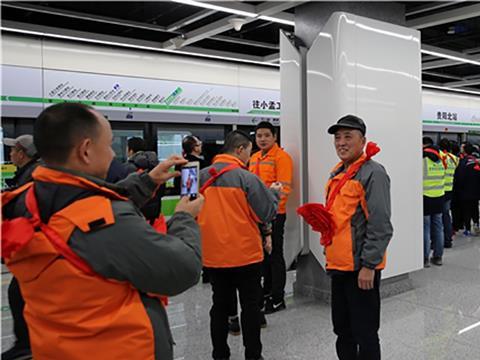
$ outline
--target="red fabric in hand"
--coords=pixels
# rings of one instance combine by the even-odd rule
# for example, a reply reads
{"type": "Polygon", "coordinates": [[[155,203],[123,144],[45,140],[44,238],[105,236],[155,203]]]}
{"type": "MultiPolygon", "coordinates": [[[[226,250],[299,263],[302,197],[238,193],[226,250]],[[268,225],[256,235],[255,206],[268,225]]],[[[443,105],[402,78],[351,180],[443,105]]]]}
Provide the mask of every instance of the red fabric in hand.
{"type": "Polygon", "coordinates": [[[329,210],[333,205],[335,199],[341,189],[349,179],[353,178],[364,163],[369,160],[381,150],[377,144],[373,142],[368,142],[365,151],[366,157],[361,161],[350,166],[345,174],[330,194],[326,206],[318,203],[308,203],[297,208],[297,213],[311,226],[313,230],[321,233],[320,242],[322,246],[329,246],[332,242],[335,229],[335,225],[333,220],[333,216],[329,210]]]}
{"type": "Polygon", "coordinates": [[[34,227],[32,223],[29,219],[22,217],[11,220],[3,220],[1,224],[2,242],[2,257],[7,259],[11,257],[12,253],[16,252],[26,245],[34,236],[34,227]]]}

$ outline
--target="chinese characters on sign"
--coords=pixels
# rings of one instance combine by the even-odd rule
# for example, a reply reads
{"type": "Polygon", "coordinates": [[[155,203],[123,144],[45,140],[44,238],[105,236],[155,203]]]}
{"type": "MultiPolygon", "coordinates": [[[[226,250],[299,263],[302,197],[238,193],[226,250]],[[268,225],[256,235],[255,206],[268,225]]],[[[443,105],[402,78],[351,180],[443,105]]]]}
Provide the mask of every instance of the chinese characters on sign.
{"type": "Polygon", "coordinates": [[[253,109],[270,110],[280,110],[280,102],[278,101],[267,101],[263,100],[263,101],[258,100],[254,100],[253,99],[252,104],[253,109]]]}
{"type": "Polygon", "coordinates": [[[444,120],[457,121],[458,116],[457,113],[449,112],[445,112],[437,111],[437,120],[444,120]]]}

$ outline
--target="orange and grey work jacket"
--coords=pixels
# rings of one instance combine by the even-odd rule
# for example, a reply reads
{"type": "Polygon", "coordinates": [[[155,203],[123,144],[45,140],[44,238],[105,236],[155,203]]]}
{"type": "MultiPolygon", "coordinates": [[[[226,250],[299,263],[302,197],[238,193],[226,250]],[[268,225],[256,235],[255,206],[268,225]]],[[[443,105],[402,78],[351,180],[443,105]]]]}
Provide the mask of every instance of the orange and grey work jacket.
{"type": "MultiPolygon", "coordinates": [[[[142,206],[151,196],[156,187],[147,174],[133,174],[115,186],[94,178],[59,168],[50,168],[39,166],[33,174],[34,183],[26,185],[33,189],[38,205],[38,213],[42,223],[59,235],[61,241],[93,270],[93,274],[83,272],[58,251],[59,247],[50,240],[42,228],[35,230],[34,236],[23,247],[12,252],[4,261],[18,280],[26,303],[24,314],[28,325],[33,356],[37,360],[51,360],[55,359],[82,360],[99,359],[164,360],[173,359],[173,341],[164,307],[157,298],[147,295],[149,293],[173,296],[182,292],[198,282],[201,269],[200,236],[198,225],[190,214],[179,212],[169,220],[167,234],[160,234],[143,218],[137,206],[142,206]],[[120,195],[120,191],[132,200],[120,195]]],[[[3,221],[31,217],[26,200],[27,192],[22,189],[2,195],[3,221]]]]}
{"type": "Polygon", "coordinates": [[[262,240],[258,224],[271,222],[276,214],[278,203],[278,192],[267,188],[259,178],[245,169],[244,164],[236,157],[225,154],[216,156],[212,165],[202,170],[200,180],[203,185],[211,176],[212,168],[219,172],[224,168],[236,163],[239,167],[226,172],[219,177],[204,191],[205,201],[204,206],[198,218],[202,236],[202,247],[203,263],[205,267],[220,268],[227,268],[238,267],[261,262],[263,258],[262,240]]]}
{"type": "Polygon", "coordinates": [[[278,214],[286,214],[286,204],[291,191],[293,171],[293,162],[289,154],[286,152],[275,143],[273,147],[263,156],[261,150],[252,155],[249,166],[249,171],[260,177],[268,188],[272,183],[279,182],[283,185],[281,192],[280,202],[278,208],[278,214]]]}
{"type": "MultiPolygon", "coordinates": [[[[354,177],[346,182],[335,199],[330,211],[332,213],[335,226],[335,231],[331,245],[325,247],[326,257],[326,270],[349,271],[355,271],[363,267],[374,269],[383,269],[385,265],[385,252],[393,233],[391,221],[390,186],[390,180],[383,166],[372,160],[365,162],[354,177]]],[[[327,199],[345,173],[343,164],[339,163],[333,170],[326,187],[327,199]]],[[[363,155],[358,161],[366,157],[363,155]]]]}

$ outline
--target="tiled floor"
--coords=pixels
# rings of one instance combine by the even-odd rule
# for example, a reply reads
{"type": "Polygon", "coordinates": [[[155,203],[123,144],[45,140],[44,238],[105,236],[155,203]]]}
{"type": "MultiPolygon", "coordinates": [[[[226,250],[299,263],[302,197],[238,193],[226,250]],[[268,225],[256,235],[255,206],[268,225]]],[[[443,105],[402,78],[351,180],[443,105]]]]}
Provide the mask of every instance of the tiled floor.
{"type": "MultiPolygon", "coordinates": [[[[480,326],[461,332],[473,324],[480,324],[480,238],[467,238],[460,236],[455,239],[454,249],[446,249],[443,266],[426,269],[411,274],[415,289],[411,291],[386,299],[382,303],[382,322],[380,334],[382,343],[383,359],[394,360],[480,360],[480,326]]],[[[331,329],[329,306],[306,298],[293,298],[291,290],[295,275],[289,272],[288,287],[287,310],[268,316],[268,328],[262,331],[262,341],[264,345],[264,355],[267,360],[336,360],[334,348],[335,338],[331,329]]],[[[209,285],[200,284],[180,296],[172,298],[168,309],[172,330],[176,342],[175,359],[196,360],[210,359],[211,348],[209,333],[209,312],[211,291],[209,285]]],[[[2,348],[10,345],[13,340],[11,333],[11,319],[6,300],[6,288],[10,277],[4,274],[2,281],[2,348]]],[[[243,359],[243,349],[240,336],[229,338],[233,360],[243,359]]]]}

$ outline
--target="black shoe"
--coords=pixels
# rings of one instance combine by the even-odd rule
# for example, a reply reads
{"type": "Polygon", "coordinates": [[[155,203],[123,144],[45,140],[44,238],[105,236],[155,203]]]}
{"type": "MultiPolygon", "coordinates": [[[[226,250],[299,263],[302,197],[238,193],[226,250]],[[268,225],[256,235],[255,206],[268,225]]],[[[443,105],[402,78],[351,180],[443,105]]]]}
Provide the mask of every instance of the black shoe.
{"type": "Polygon", "coordinates": [[[229,319],[228,325],[229,333],[230,334],[234,336],[237,336],[241,334],[241,330],[238,316],[234,316],[236,317],[229,319]]]}
{"type": "Polygon", "coordinates": [[[444,248],[452,248],[452,243],[445,243],[444,246],[444,248]]]}
{"type": "Polygon", "coordinates": [[[1,358],[3,360],[27,360],[32,359],[32,353],[30,348],[25,348],[14,345],[12,348],[2,353],[1,358]]]}
{"type": "Polygon", "coordinates": [[[434,265],[439,266],[443,265],[442,257],[433,257],[431,261],[434,265]]]}
{"type": "Polygon", "coordinates": [[[424,268],[430,268],[430,260],[428,259],[424,259],[424,268]]]}
{"type": "Polygon", "coordinates": [[[260,325],[261,323],[261,328],[266,328],[267,326],[267,321],[265,317],[265,314],[262,310],[261,315],[261,316],[260,320],[261,318],[260,325]]]}
{"type": "Polygon", "coordinates": [[[286,306],[284,300],[281,301],[277,303],[276,303],[272,301],[271,302],[267,302],[265,312],[266,315],[270,314],[286,309],[286,306]]]}

